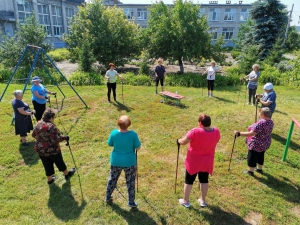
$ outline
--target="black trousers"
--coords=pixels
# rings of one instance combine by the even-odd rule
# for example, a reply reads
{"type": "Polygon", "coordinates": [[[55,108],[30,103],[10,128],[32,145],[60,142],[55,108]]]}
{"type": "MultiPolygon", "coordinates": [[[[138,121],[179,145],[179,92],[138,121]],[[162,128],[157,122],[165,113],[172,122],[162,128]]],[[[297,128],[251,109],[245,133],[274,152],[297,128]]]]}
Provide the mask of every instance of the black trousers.
{"type": "Polygon", "coordinates": [[[208,90],[209,90],[213,91],[214,89],[214,81],[216,80],[207,80],[207,84],[208,90]]]}
{"type": "Polygon", "coordinates": [[[195,180],[197,175],[198,175],[198,178],[200,183],[208,183],[208,181],[209,173],[207,172],[199,172],[195,174],[191,175],[189,174],[187,170],[186,169],[185,180],[185,184],[192,185],[195,180]]]}
{"type": "Polygon", "coordinates": [[[251,103],[251,98],[253,98],[253,105],[257,104],[255,102],[255,97],[257,88],[253,89],[250,89],[249,87],[248,92],[249,94],[248,98],[248,102],[251,103]]]}
{"type": "Polygon", "coordinates": [[[253,151],[255,150],[248,150],[248,154],[247,158],[248,166],[251,167],[256,167],[257,164],[262,165],[264,164],[264,157],[265,151],[261,152],[253,151]]]}
{"type": "Polygon", "coordinates": [[[36,112],[35,116],[37,121],[41,120],[43,114],[46,108],[46,104],[40,104],[34,100],[35,101],[32,101],[34,108],[34,109],[36,112]]]}
{"type": "Polygon", "coordinates": [[[113,95],[115,102],[116,100],[116,81],[115,83],[111,83],[107,82],[108,93],[107,91],[108,102],[109,100],[110,102],[111,90],[113,91],[113,95]]]}
{"type": "Polygon", "coordinates": [[[55,155],[51,155],[47,157],[43,156],[39,156],[41,160],[45,170],[46,176],[53,176],[51,175],[55,174],[54,165],[52,164],[56,163],[55,164],[59,170],[60,171],[64,172],[67,168],[66,165],[64,161],[61,153],[59,153],[55,155]]]}

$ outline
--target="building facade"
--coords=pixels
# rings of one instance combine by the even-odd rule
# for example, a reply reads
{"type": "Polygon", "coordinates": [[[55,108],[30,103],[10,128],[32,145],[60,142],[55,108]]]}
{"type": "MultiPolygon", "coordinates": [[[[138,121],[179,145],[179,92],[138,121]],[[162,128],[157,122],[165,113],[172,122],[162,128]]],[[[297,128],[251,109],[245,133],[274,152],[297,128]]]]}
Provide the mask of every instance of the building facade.
{"type": "MultiPolygon", "coordinates": [[[[233,46],[233,41],[237,36],[238,31],[241,24],[245,23],[249,16],[249,12],[251,8],[251,4],[243,4],[242,0],[235,3],[232,1],[226,1],[226,4],[218,4],[218,1],[209,1],[209,4],[201,4],[200,11],[200,15],[205,15],[208,19],[208,24],[210,28],[210,32],[212,36],[212,42],[223,35],[224,39],[227,46],[233,46]]],[[[115,0],[106,0],[104,5],[111,6],[115,5],[118,7],[123,8],[125,16],[128,20],[131,20],[138,24],[142,27],[147,27],[147,23],[149,15],[147,8],[151,5],[145,4],[123,4],[115,0]]]]}
{"type": "Polygon", "coordinates": [[[78,11],[77,7],[81,4],[84,4],[85,0],[0,0],[0,29],[7,35],[13,36],[16,25],[16,21],[19,21],[21,24],[25,22],[26,17],[30,16],[34,13],[37,20],[40,24],[44,25],[46,31],[48,35],[46,39],[51,43],[53,43],[56,48],[63,47],[67,44],[61,40],[63,33],[69,33],[70,18],[78,11]]]}

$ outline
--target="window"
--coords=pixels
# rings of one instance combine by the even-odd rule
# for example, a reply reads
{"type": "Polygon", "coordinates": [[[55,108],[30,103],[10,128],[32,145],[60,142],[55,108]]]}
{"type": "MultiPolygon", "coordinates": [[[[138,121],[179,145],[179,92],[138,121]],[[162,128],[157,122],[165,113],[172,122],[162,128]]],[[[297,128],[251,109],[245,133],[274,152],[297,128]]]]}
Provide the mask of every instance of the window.
{"type": "Polygon", "coordinates": [[[224,17],[224,21],[235,21],[236,15],[236,9],[225,9],[224,17]]]}
{"type": "Polygon", "coordinates": [[[39,23],[43,25],[44,25],[45,30],[49,36],[50,35],[51,35],[50,19],[49,14],[49,7],[47,5],[43,5],[39,4],[37,5],[38,7],[38,13],[39,23]]]}
{"type": "Polygon", "coordinates": [[[223,30],[222,34],[225,40],[229,40],[232,39],[233,35],[233,29],[235,28],[223,28],[223,30]]]}
{"type": "Polygon", "coordinates": [[[60,6],[52,5],[51,8],[52,16],[53,28],[53,32],[54,36],[61,36],[62,34],[62,15],[61,8],[60,6]]]}
{"type": "Polygon", "coordinates": [[[131,8],[124,8],[124,12],[125,16],[128,20],[132,20],[133,18],[133,9],[131,8]]]}
{"type": "Polygon", "coordinates": [[[209,14],[209,21],[219,21],[220,13],[220,9],[216,8],[211,8],[209,14]]]}
{"type": "Polygon", "coordinates": [[[137,19],[140,20],[146,20],[147,18],[147,9],[138,8],[137,11],[137,19]]]}
{"type": "Polygon", "coordinates": [[[247,9],[241,9],[240,21],[244,21],[248,20],[249,14],[249,10],[247,9]]]}
{"type": "Polygon", "coordinates": [[[205,8],[203,8],[201,7],[199,11],[199,16],[205,16],[206,15],[205,10],[206,12],[205,8]]]}
{"type": "Polygon", "coordinates": [[[210,31],[211,36],[213,40],[216,40],[218,37],[218,28],[211,28],[210,31]]]}
{"type": "Polygon", "coordinates": [[[24,23],[26,18],[30,16],[31,16],[33,9],[32,2],[27,1],[23,1],[19,0],[17,1],[18,13],[20,23],[24,23]]]}
{"type": "Polygon", "coordinates": [[[72,8],[67,8],[66,6],[65,10],[66,9],[67,24],[67,33],[70,33],[70,25],[72,18],[74,14],[74,9],[72,8]]]}

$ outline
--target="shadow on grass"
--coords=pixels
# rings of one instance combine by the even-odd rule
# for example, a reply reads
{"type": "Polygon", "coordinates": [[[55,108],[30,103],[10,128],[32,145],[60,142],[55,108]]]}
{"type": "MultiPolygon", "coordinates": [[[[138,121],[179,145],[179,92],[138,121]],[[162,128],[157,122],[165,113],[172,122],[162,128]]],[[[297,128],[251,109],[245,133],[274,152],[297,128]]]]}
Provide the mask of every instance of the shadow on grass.
{"type": "Polygon", "coordinates": [[[28,165],[34,165],[38,163],[39,158],[38,154],[34,151],[34,142],[28,142],[29,146],[23,146],[20,142],[19,150],[20,154],[21,154],[25,164],[28,165]]]}
{"type": "Polygon", "coordinates": [[[156,207],[151,204],[145,197],[144,195],[143,198],[146,204],[148,204],[148,205],[152,210],[154,212],[159,216],[161,224],[166,225],[167,223],[165,219],[166,216],[164,216],[158,213],[160,211],[156,209],[156,207]]]}
{"type": "Polygon", "coordinates": [[[113,203],[108,204],[115,212],[123,217],[127,222],[127,224],[132,225],[134,224],[153,225],[157,224],[148,214],[142,211],[141,211],[137,208],[132,208],[128,211],[123,209],[119,206],[116,204],[112,202],[113,203]]]}
{"type": "MultiPolygon", "coordinates": [[[[286,145],[286,138],[280,136],[276,134],[272,133],[272,139],[273,139],[279,142],[284,146],[286,145]]],[[[289,148],[295,150],[295,151],[299,151],[300,147],[300,145],[297,144],[291,140],[290,143],[289,148]]]]}
{"type": "Polygon", "coordinates": [[[182,103],[178,104],[175,102],[170,100],[166,100],[166,101],[161,100],[160,103],[164,103],[164,104],[177,107],[181,109],[185,109],[189,108],[189,107],[183,104],[182,103]]]}
{"type": "Polygon", "coordinates": [[[231,103],[235,103],[236,105],[236,102],[234,101],[223,98],[215,96],[212,97],[215,98],[220,101],[231,103]]]}
{"type": "Polygon", "coordinates": [[[277,110],[275,110],[275,113],[283,114],[284,115],[289,115],[287,113],[277,110]]]}
{"type": "Polygon", "coordinates": [[[112,102],[112,105],[116,107],[118,111],[126,110],[124,111],[129,112],[132,110],[130,107],[128,107],[120,102],[118,101],[114,102],[112,102]]]}
{"type": "Polygon", "coordinates": [[[264,172],[263,177],[255,177],[257,180],[265,184],[269,187],[278,192],[288,201],[290,202],[299,204],[300,202],[300,196],[299,194],[300,186],[291,182],[288,178],[282,177],[282,180],[280,180],[270,174],[264,172]]]}
{"type": "Polygon", "coordinates": [[[80,205],[79,204],[74,198],[71,191],[71,185],[70,181],[65,181],[67,182],[62,185],[62,189],[54,183],[54,184],[49,185],[50,193],[49,195],[48,206],[52,211],[57,218],[65,222],[70,220],[74,220],[78,218],[86,205],[86,201],[83,199],[80,205]]]}
{"type": "Polygon", "coordinates": [[[222,209],[216,206],[209,206],[207,210],[196,208],[192,206],[191,209],[192,209],[198,213],[201,213],[202,216],[203,214],[204,220],[209,222],[209,224],[228,225],[228,224],[237,225],[251,225],[251,224],[247,222],[241,217],[234,213],[230,212],[223,211],[222,209]]]}

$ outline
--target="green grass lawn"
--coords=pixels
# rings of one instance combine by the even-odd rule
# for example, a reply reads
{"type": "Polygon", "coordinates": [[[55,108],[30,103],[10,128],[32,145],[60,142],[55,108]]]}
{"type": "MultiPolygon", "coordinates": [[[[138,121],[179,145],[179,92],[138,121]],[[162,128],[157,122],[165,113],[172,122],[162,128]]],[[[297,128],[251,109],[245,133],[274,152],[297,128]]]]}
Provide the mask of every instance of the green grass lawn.
{"type": "MultiPolygon", "coordinates": [[[[10,125],[12,117],[11,94],[14,89],[24,89],[19,85],[10,85],[0,105],[0,121],[1,125],[0,148],[0,224],[166,224],[300,224],[300,146],[299,129],[295,126],[290,148],[285,163],[281,159],[292,116],[300,120],[299,90],[285,87],[276,87],[277,97],[277,108],[273,118],[275,125],[273,132],[272,145],[266,154],[264,174],[255,174],[254,178],[243,174],[242,171],[247,168],[246,160],[247,148],[243,138],[237,138],[230,171],[227,170],[234,137],[233,130],[246,131],[248,126],[254,122],[255,107],[245,105],[245,87],[218,87],[211,99],[202,94],[202,90],[196,88],[166,87],[167,90],[186,96],[180,107],[171,102],[160,103],[161,97],[154,94],[154,87],[124,86],[124,102],[121,93],[121,85],[118,85],[117,94],[118,103],[108,104],[106,97],[106,86],[76,87],[77,91],[86,102],[89,108],[85,107],[70,88],[63,85],[62,89],[66,95],[61,112],[55,122],[61,131],[70,136],[70,145],[79,171],[83,194],[82,198],[78,176],[72,177],[70,182],[66,182],[61,172],[56,171],[60,178],[52,185],[48,186],[41,162],[33,149],[33,138],[29,136],[30,147],[20,147],[19,137],[14,135],[14,127],[10,125]],[[209,178],[210,184],[207,200],[208,208],[201,209],[196,201],[199,197],[198,182],[195,183],[191,196],[192,207],[188,209],[178,204],[178,198],[183,197],[184,165],[186,146],[180,148],[177,193],[174,192],[177,150],[176,139],[186,134],[189,130],[197,125],[197,118],[201,111],[212,117],[212,124],[220,129],[221,139],[217,146],[215,158],[215,168],[213,176],[209,178]],[[110,131],[116,127],[116,119],[123,114],[128,114],[133,122],[130,128],[137,132],[142,143],[142,147],[138,154],[138,192],[135,198],[139,205],[137,209],[130,209],[127,205],[127,194],[123,172],[117,186],[119,191],[114,190],[114,204],[108,205],[104,202],[106,185],[109,172],[109,157],[111,149],[106,142],[110,131]]],[[[61,143],[63,156],[69,169],[74,166],[68,147],[61,143]]],[[[31,103],[29,91],[24,96],[24,102],[31,103]]],[[[62,107],[62,95],[58,92],[58,107],[62,107]]],[[[5,84],[0,84],[0,92],[4,90],[5,84]]],[[[54,97],[51,102],[56,108],[54,97]]],[[[57,91],[53,86],[50,90],[57,91]]]]}

